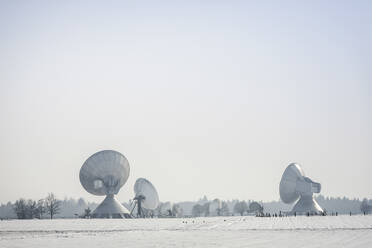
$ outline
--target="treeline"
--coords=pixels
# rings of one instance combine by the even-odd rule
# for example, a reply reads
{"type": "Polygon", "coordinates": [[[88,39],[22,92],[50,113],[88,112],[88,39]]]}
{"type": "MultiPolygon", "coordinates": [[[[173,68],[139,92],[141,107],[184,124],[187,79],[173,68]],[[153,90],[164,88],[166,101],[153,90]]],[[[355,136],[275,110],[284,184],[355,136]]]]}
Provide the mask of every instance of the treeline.
{"type": "Polygon", "coordinates": [[[328,214],[333,213],[331,212],[342,214],[354,213],[356,214],[363,213],[362,209],[362,203],[363,201],[368,202],[372,205],[372,201],[367,199],[360,200],[356,198],[352,199],[351,199],[344,197],[336,197],[338,198],[332,197],[325,197],[321,195],[320,195],[316,197],[317,201],[322,208],[327,211],[328,214]]]}
{"type": "Polygon", "coordinates": [[[62,218],[69,218],[84,217],[88,215],[89,215],[90,211],[94,210],[98,205],[97,203],[92,202],[88,202],[82,198],[77,199],[69,198],[65,198],[65,199],[61,201],[61,210],[59,214],[55,217],[62,218]]]}
{"type": "MultiPolygon", "coordinates": [[[[290,211],[294,204],[285,204],[279,200],[270,202],[256,202],[264,209],[253,208],[249,209],[253,200],[231,200],[225,201],[217,199],[209,200],[205,196],[197,201],[177,202],[179,203],[164,202],[159,204],[158,208],[152,211],[146,211],[146,216],[161,217],[187,217],[210,216],[221,216],[244,215],[254,214],[258,211],[272,214],[282,212],[290,211]]],[[[0,204],[0,219],[6,219],[10,218],[29,219],[36,218],[40,219],[45,218],[69,218],[86,217],[99,205],[96,203],[90,203],[81,198],[77,200],[71,198],[62,200],[58,200],[51,192],[45,199],[36,200],[30,200],[20,199],[13,203],[9,202],[6,204],[0,204]]],[[[364,212],[372,212],[372,200],[366,199],[361,200],[357,199],[351,199],[344,197],[326,197],[319,195],[316,200],[328,214],[334,213],[343,214],[360,214],[364,212]]],[[[132,210],[133,202],[122,203],[130,211],[132,210]]],[[[132,213],[136,213],[135,209],[132,213]]]]}
{"type": "MultiPolygon", "coordinates": [[[[258,210],[258,206],[250,204],[256,201],[251,200],[242,201],[238,200],[222,201],[218,199],[214,199],[213,201],[209,201],[205,196],[196,202],[181,202],[176,204],[182,209],[183,216],[191,216],[195,217],[200,216],[224,216],[257,214],[257,212],[264,212],[269,214],[273,214],[283,212],[287,212],[291,210],[294,204],[284,204],[281,200],[268,202],[257,201],[257,203],[263,208],[258,210]]],[[[342,214],[353,214],[372,213],[372,200],[366,198],[362,200],[355,198],[356,199],[351,199],[344,197],[327,197],[320,195],[314,198],[324,210],[329,214],[335,213],[342,214]]]]}
{"type": "Polygon", "coordinates": [[[182,211],[184,217],[194,217],[221,216],[244,215],[260,213],[263,211],[263,203],[251,200],[244,201],[236,200],[230,200],[226,201],[218,199],[208,200],[206,196],[205,196],[196,202],[182,202],[176,203],[182,211]]]}
{"type": "Polygon", "coordinates": [[[251,214],[262,211],[263,210],[262,206],[260,209],[253,209],[249,207],[253,201],[240,201],[238,200],[230,202],[226,201],[220,201],[219,199],[215,199],[212,201],[208,201],[202,204],[197,202],[192,208],[191,212],[191,216],[196,217],[205,216],[203,217],[212,216],[224,216],[239,215],[241,216],[251,214]]]}
{"type": "Polygon", "coordinates": [[[90,214],[91,209],[95,209],[98,204],[94,203],[88,203],[82,198],[76,200],[71,198],[69,199],[59,200],[53,193],[49,193],[47,197],[42,199],[37,200],[27,199],[21,198],[13,203],[9,202],[6,204],[0,204],[0,219],[25,219],[62,218],[66,218],[83,217],[90,214]]]}
{"type": "Polygon", "coordinates": [[[51,219],[60,212],[60,201],[55,197],[53,193],[49,193],[47,197],[43,199],[39,199],[38,201],[32,200],[26,200],[22,198],[16,201],[11,207],[18,219],[31,219],[35,218],[42,219],[45,213],[49,215],[47,216],[51,219]]]}

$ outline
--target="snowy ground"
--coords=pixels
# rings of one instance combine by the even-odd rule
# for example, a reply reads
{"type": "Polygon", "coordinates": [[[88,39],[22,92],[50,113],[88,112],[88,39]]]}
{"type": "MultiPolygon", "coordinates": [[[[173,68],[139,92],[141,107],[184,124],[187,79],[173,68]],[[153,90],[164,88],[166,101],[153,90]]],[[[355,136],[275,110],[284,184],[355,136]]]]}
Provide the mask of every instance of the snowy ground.
{"type": "Polygon", "coordinates": [[[86,220],[82,219],[54,220],[21,220],[0,221],[0,247],[25,247],[29,248],[36,247],[77,247],[81,248],[86,247],[92,248],[99,247],[328,247],[372,247],[372,216],[331,216],[327,217],[295,217],[273,218],[239,217],[218,217],[183,219],[126,219],[122,220],[96,219],[86,220]]]}

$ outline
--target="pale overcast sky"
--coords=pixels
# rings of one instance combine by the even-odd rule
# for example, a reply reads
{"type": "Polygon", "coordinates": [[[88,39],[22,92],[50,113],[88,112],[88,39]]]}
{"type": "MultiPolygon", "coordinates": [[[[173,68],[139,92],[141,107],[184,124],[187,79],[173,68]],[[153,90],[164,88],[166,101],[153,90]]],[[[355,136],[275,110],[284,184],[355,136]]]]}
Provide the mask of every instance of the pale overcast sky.
{"type": "Polygon", "coordinates": [[[91,195],[83,189],[79,181],[79,168],[89,156],[102,149],[115,149],[127,157],[131,167],[131,176],[118,195],[120,202],[133,197],[133,184],[138,177],[146,177],[157,187],[161,201],[195,200],[204,195],[210,198],[270,200],[279,200],[278,185],[283,171],[290,162],[299,162],[310,179],[322,183],[322,195],[372,198],[372,1],[22,1],[0,0],[0,202],[13,201],[21,197],[39,199],[53,191],[58,197],[82,197],[99,203],[104,198],[91,195]]]}

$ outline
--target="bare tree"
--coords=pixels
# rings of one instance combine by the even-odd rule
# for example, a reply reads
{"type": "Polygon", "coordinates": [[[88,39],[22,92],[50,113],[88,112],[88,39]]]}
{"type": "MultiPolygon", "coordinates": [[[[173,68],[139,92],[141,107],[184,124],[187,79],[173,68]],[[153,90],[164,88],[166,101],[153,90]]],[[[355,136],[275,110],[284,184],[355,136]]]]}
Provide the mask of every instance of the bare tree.
{"type": "Polygon", "coordinates": [[[37,204],[36,202],[32,200],[28,200],[26,206],[26,219],[32,219],[36,216],[37,212],[36,214],[37,208],[37,204]]]}
{"type": "Polygon", "coordinates": [[[22,199],[17,200],[14,204],[13,208],[15,213],[16,213],[18,219],[25,219],[26,217],[26,200],[21,198],[22,199]]]}
{"type": "Polygon", "coordinates": [[[39,199],[41,200],[38,200],[36,208],[37,216],[40,219],[42,219],[44,213],[46,212],[45,201],[44,199],[39,199]]]}
{"type": "Polygon", "coordinates": [[[13,209],[19,219],[31,219],[37,216],[37,204],[36,202],[32,200],[26,200],[22,198],[14,202],[13,209]]]}
{"type": "Polygon", "coordinates": [[[50,218],[53,219],[53,216],[59,213],[60,213],[60,206],[61,202],[57,199],[53,193],[49,193],[47,197],[45,199],[46,212],[50,215],[50,218]]]}

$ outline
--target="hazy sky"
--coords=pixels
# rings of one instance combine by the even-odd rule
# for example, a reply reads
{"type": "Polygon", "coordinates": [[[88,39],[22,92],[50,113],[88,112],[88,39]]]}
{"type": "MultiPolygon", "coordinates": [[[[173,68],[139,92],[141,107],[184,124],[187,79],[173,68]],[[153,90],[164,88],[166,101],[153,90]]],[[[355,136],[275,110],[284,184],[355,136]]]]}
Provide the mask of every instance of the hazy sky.
{"type": "Polygon", "coordinates": [[[13,201],[21,197],[39,199],[53,191],[58,197],[82,197],[99,202],[103,197],[92,196],[83,189],[79,181],[79,170],[86,159],[98,150],[113,149],[122,153],[128,158],[131,168],[129,180],[117,196],[121,202],[133,197],[133,184],[138,177],[146,177],[157,187],[161,201],[195,200],[204,195],[210,198],[272,200],[279,200],[278,185],[283,171],[290,162],[299,162],[308,176],[322,185],[322,194],[330,196],[372,197],[372,1],[366,1],[87,1],[14,1],[0,0],[0,202],[13,201]]]}

